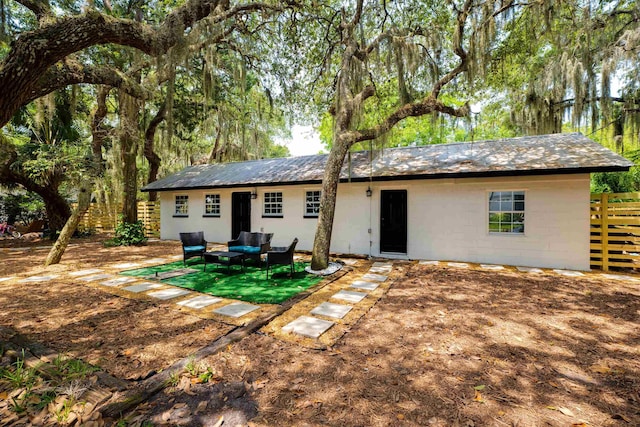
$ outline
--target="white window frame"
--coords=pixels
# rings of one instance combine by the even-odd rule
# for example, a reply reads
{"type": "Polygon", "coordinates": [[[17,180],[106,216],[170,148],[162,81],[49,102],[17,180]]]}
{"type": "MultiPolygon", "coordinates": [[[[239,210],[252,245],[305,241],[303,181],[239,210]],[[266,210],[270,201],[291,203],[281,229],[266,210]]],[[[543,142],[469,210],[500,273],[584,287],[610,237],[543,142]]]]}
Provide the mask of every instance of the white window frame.
{"type": "Polygon", "coordinates": [[[184,194],[175,195],[174,202],[174,216],[179,217],[185,217],[189,215],[189,196],[184,194]]]}
{"type": "Polygon", "coordinates": [[[279,218],[283,217],[283,191],[268,191],[263,193],[263,217],[279,218]]]}
{"type": "Polygon", "coordinates": [[[209,217],[220,217],[221,213],[221,195],[218,193],[210,193],[204,195],[204,216],[209,217]],[[212,200],[210,202],[209,199],[211,196],[212,200]]]}
{"type": "Polygon", "coordinates": [[[487,210],[488,214],[487,219],[488,233],[492,235],[503,235],[524,236],[526,231],[526,204],[527,194],[525,190],[498,190],[487,192],[487,210]],[[508,200],[501,200],[505,195],[509,195],[508,200]],[[498,195],[497,199],[491,200],[494,194],[498,195]]]}
{"type": "Polygon", "coordinates": [[[320,202],[321,194],[321,190],[305,190],[304,209],[304,218],[316,218],[319,216],[320,202]],[[315,200],[316,196],[317,192],[317,200],[315,200]],[[311,201],[310,198],[310,193],[311,195],[311,201]]]}

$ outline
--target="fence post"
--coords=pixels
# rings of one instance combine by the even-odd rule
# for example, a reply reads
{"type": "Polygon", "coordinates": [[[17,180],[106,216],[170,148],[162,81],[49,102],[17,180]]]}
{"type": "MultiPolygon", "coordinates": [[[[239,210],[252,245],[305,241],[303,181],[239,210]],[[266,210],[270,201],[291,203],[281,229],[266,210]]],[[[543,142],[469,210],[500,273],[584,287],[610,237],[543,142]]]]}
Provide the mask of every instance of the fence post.
{"type": "Polygon", "coordinates": [[[609,230],[608,193],[601,193],[601,208],[602,212],[601,219],[601,232],[602,254],[602,271],[609,271],[609,252],[608,248],[609,230]]]}

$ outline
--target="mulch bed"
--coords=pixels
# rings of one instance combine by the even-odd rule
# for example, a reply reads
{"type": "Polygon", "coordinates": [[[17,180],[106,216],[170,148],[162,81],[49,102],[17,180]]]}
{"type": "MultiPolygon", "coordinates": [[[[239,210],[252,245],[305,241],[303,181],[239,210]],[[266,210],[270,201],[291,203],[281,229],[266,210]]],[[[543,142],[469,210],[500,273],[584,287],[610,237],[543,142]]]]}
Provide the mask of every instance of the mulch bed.
{"type": "MultiPolygon", "coordinates": [[[[156,425],[217,425],[221,418],[232,425],[323,425],[538,426],[640,426],[640,287],[639,282],[607,280],[596,274],[573,278],[550,273],[539,275],[423,266],[408,264],[388,292],[333,345],[320,351],[262,333],[253,334],[203,362],[128,416],[133,426],[152,419],[156,425]]],[[[229,326],[216,321],[198,318],[162,303],[126,299],[66,279],[43,284],[0,284],[0,324],[56,350],[96,363],[120,378],[135,378],[162,369],[226,332],[229,326]]],[[[86,242],[70,247],[61,265],[44,269],[40,265],[47,250],[2,251],[6,275],[46,274],[181,253],[177,242],[157,242],[141,248],[103,248],[98,242],[86,242]]]]}

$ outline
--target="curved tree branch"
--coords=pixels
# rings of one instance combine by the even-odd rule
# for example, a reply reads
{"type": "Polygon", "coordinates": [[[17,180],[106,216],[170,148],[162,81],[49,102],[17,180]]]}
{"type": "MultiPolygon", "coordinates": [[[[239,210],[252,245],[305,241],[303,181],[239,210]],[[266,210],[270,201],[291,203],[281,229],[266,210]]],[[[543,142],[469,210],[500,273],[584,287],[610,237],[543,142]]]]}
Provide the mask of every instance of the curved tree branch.
{"type": "Polygon", "coordinates": [[[7,123],[17,109],[31,100],[34,92],[40,92],[39,83],[41,77],[55,64],[72,54],[94,45],[111,43],[132,47],[152,56],[165,53],[182,39],[186,30],[202,19],[209,17],[212,23],[218,23],[239,14],[259,10],[274,10],[278,7],[261,3],[253,3],[231,7],[228,0],[189,0],[186,4],[173,10],[161,25],[156,27],[132,20],[117,18],[93,11],[80,15],[61,18],[45,24],[39,29],[20,35],[4,60],[0,65],[0,93],[14,93],[14,97],[0,97],[0,127],[7,123]]]}
{"type": "Polygon", "coordinates": [[[40,23],[43,24],[46,18],[53,18],[53,14],[49,2],[45,0],[16,0],[16,2],[22,5],[33,12],[40,23]]]}

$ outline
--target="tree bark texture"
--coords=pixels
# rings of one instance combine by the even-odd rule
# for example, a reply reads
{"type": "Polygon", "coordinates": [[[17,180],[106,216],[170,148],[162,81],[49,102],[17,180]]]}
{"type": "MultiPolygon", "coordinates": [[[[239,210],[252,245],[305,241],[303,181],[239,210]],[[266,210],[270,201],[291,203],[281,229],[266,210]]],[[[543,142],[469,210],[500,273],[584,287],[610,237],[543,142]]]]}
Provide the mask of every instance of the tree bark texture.
{"type": "MultiPolygon", "coordinates": [[[[156,131],[158,126],[165,118],[166,106],[166,102],[163,104],[149,124],[145,133],[144,154],[145,157],[149,163],[149,170],[147,184],[151,183],[157,180],[158,173],[161,163],[161,159],[158,154],[154,150],[154,146],[156,131]]],[[[149,201],[157,201],[157,191],[150,191],[148,198],[149,201]]]]}
{"type": "Polygon", "coordinates": [[[123,179],[123,221],[127,223],[134,223],[137,219],[137,194],[138,190],[137,179],[137,167],[136,160],[140,136],[138,127],[139,107],[137,100],[120,89],[119,94],[120,120],[120,143],[123,179]]]}
{"type": "Polygon", "coordinates": [[[91,185],[88,183],[81,186],[78,196],[78,205],[73,211],[47,256],[45,262],[45,266],[59,263],[66,249],[70,240],[75,232],[82,217],[89,208],[91,199],[91,185]]]}
{"type": "Polygon", "coordinates": [[[311,270],[321,270],[327,268],[328,264],[331,239],[337,196],[337,192],[340,174],[345,158],[350,146],[347,141],[336,142],[333,146],[328,157],[323,178],[319,213],[312,254],[311,270]]]}

